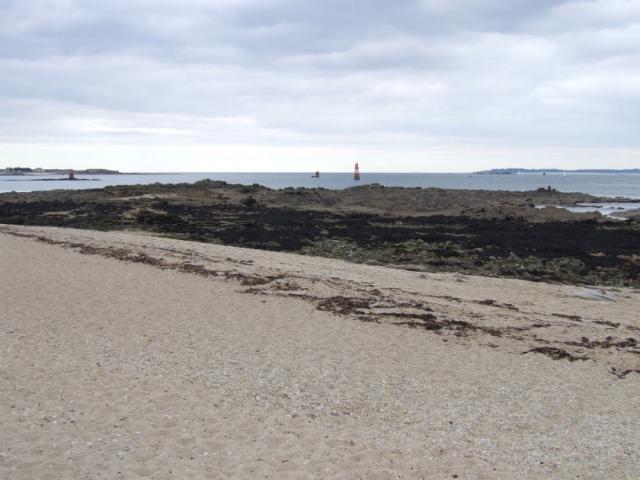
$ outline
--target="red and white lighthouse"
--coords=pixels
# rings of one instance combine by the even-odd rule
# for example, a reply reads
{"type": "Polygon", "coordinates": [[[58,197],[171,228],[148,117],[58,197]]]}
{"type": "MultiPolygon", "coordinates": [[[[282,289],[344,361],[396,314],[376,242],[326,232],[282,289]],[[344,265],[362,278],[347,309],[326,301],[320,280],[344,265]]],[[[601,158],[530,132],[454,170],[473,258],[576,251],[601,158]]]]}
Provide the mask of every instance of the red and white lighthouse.
{"type": "Polygon", "coordinates": [[[359,181],[360,179],[360,174],[359,165],[356,161],[354,172],[354,176],[353,177],[354,181],[359,181]]]}

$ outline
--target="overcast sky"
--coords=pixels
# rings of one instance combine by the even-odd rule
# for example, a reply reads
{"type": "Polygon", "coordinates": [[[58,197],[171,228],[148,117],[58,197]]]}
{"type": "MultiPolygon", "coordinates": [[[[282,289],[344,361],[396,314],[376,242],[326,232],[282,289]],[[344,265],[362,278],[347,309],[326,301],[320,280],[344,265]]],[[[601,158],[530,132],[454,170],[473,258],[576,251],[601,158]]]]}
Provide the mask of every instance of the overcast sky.
{"type": "Polygon", "coordinates": [[[0,0],[0,166],[101,167],[140,171],[347,171],[356,160],[368,171],[465,171],[504,166],[579,168],[584,167],[628,168],[640,166],[640,0],[561,1],[537,0],[0,0]]]}

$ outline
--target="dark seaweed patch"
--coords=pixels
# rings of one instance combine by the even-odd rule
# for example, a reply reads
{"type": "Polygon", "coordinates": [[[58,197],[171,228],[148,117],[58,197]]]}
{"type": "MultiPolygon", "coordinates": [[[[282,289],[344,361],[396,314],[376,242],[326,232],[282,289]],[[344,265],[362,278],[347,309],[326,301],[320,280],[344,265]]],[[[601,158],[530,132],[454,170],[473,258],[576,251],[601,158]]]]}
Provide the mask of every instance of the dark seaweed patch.
{"type": "Polygon", "coordinates": [[[576,346],[593,349],[598,348],[606,349],[614,347],[615,348],[634,348],[638,346],[638,341],[634,338],[630,337],[623,340],[618,340],[608,335],[604,340],[590,340],[586,337],[582,337],[581,342],[563,342],[567,345],[576,346]]]}
{"type": "Polygon", "coordinates": [[[625,378],[628,375],[632,373],[640,374],[640,369],[631,369],[619,370],[614,367],[611,367],[611,373],[621,379],[625,378]]]}
{"type": "Polygon", "coordinates": [[[329,192],[319,189],[296,189],[273,191],[260,187],[240,187],[217,182],[200,182],[195,185],[161,185],[110,187],[100,190],[22,194],[4,194],[0,196],[0,223],[69,227],[105,230],[140,229],[186,239],[270,250],[299,252],[342,258],[353,261],[396,265],[431,271],[451,271],[513,277],[533,280],[611,285],[640,285],[640,262],[632,261],[640,243],[640,228],[634,223],[575,220],[529,222],[517,215],[487,215],[491,209],[500,210],[496,203],[501,199],[512,199],[511,209],[525,208],[522,203],[542,195],[548,202],[561,195],[553,193],[467,192],[428,190],[365,188],[339,192],[329,192]],[[491,199],[492,205],[466,214],[421,216],[397,215],[330,209],[356,195],[363,202],[368,198],[388,198],[409,205],[407,194],[415,197],[418,193],[427,211],[446,203],[444,199],[456,200],[451,206],[469,204],[469,198],[491,199]],[[171,200],[152,198],[161,195],[171,194],[171,200]]]}
{"type": "Polygon", "coordinates": [[[578,315],[571,315],[556,313],[551,314],[556,317],[561,318],[567,319],[579,322],[583,321],[582,320],[582,318],[578,315]]]}
{"type": "Polygon", "coordinates": [[[581,357],[575,356],[566,351],[559,348],[553,347],[543,347],[538,347],[528,350],[522,354],[532,353],[536,353],[545,355],[550,357],[555,360],[559,360],[566,359],[572,362],[579,360],[587,360],[587,357],[581,357]]]}
{"type": "Polygon", "coordinates": [[[608,321],[602,320],[597,320],[592,323],[594,323],[602,325],[609,326],[614,328],[618,328],[620,325],[620,323],[616,323],[608,321]]]}

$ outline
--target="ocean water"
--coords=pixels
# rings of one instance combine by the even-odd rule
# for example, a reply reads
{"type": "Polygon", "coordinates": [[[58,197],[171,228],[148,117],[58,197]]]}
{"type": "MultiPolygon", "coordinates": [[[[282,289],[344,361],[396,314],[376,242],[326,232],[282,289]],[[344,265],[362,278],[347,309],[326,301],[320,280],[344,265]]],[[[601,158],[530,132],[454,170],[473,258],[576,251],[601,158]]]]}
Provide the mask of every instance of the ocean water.
{"type": "Polygon", "coordinates": [[[40,181],[52,178],[64,178],[48,175],[8,176],[0,176],[0,192],[18,191],[23,192],[62,189],[76,189],[99,188],[111,185],[166,183],[193,183],[203,179],[222,180],[230,183],[247,184],[260,184],[270,188],[301,187],[321,187],[331,189],[342,189],[358,185],[377,183],[387,186],[422,187],[524,191],[550,186],[562,192],[582,192],[598,196],[621,197],[640,199],[640,174],[549,174],[545,175],[529,173],[525,174],[501,175],[458,173],[363,173],[360,182],[354,181],[351,173],[322,173],[320,178],[312,178],[310,173],[204,173],[161,173],[109,175],[78,175],[78,178],[93,179],[89,181],[40,181]]]}
{"type": "MultiPolygon", "coordinates": [[[[625,220],[627,217],[627,212],[631,212],[640,210],[640,201],[636,202],[617,202],[584,203],[577,205],[566,206],[562,207],[569,211],[577,213],[595,212],[599,212],[603,215],[610,218],[620,220],[625,220]]],[[[546,208],[548,205],[538,205],[537,208],[546,208]]]]}

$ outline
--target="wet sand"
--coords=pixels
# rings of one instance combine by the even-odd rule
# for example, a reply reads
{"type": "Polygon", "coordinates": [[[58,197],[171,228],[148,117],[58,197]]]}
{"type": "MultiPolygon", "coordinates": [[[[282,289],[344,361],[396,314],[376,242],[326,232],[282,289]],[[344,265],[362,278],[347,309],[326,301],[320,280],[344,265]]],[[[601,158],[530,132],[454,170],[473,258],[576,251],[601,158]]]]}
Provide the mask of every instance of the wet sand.
{"type": "Polygon", "coordinates": [[[639,479],[640,475],[640,320],[640,292],[629,288],[601,289],[449,274],[424,273],[347,263],[342,261],[136,235],[35,227],[0,226],[0,478],[344,478],[512,479],[525,478],[639,479]]]}

